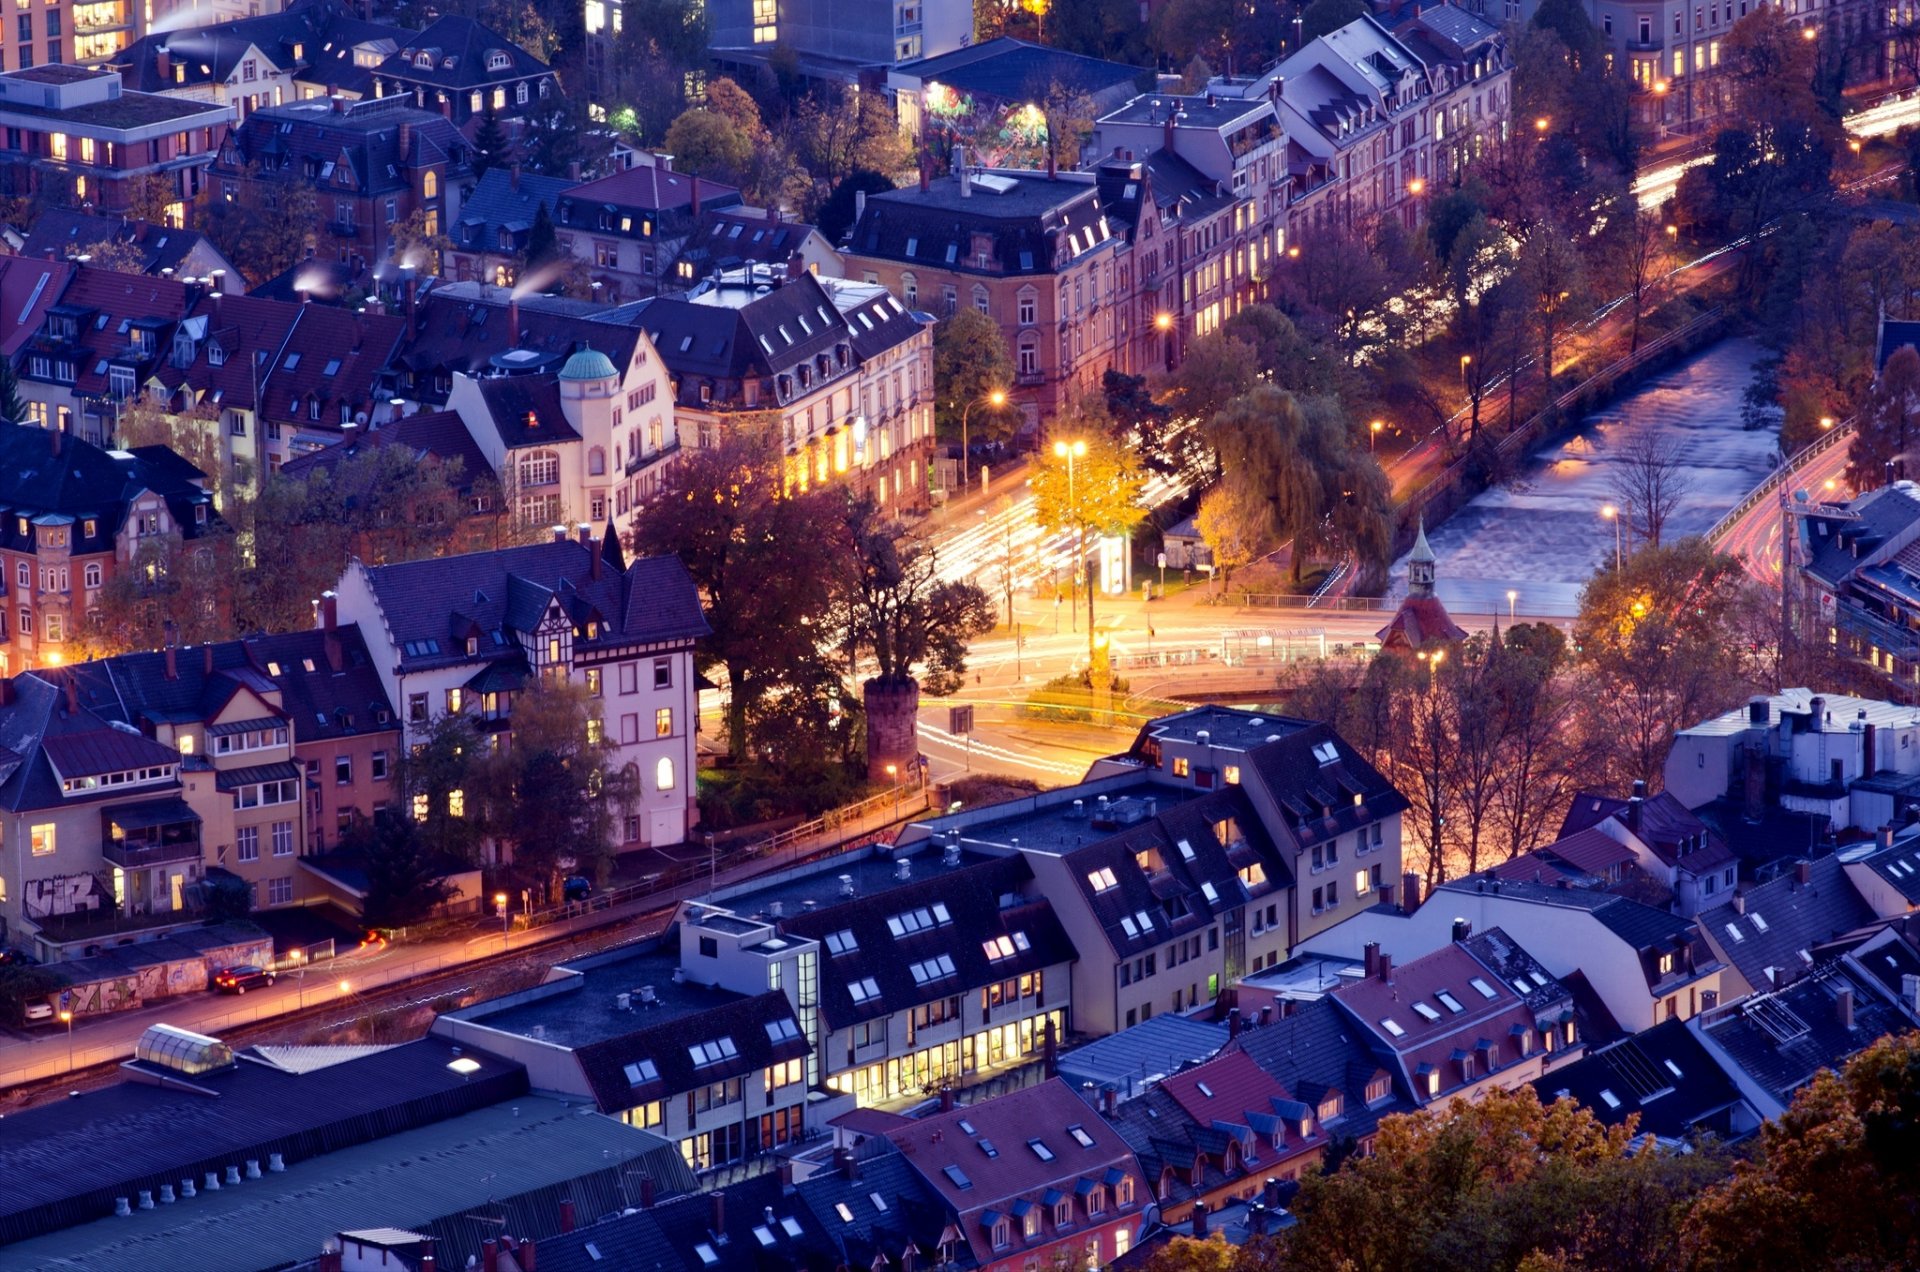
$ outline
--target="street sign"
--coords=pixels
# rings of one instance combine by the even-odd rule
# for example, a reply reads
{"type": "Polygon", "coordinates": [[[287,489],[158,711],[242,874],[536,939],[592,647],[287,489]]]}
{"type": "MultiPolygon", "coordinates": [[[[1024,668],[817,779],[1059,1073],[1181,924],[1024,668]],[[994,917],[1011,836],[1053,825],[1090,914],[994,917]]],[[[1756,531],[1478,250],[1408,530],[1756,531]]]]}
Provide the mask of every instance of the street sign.
{"type": "Polygon", "coordinates": [[[973,726],[973,713],[974,709],[971,705],[950,707],[948,732],[954,736],[967,736],[971,734],[973,726]]]}

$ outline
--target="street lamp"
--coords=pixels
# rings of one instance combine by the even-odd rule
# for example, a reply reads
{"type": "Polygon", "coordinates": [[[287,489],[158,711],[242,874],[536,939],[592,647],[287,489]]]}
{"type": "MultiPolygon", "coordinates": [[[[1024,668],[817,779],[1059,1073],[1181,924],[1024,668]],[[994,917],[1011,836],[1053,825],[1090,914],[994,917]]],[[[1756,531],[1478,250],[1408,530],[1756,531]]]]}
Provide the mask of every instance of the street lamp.
{"type": "Polygon", "coordinates": [[[1817,29],[1811,24],[1802,26],[1801,35],[1804,40],[1810,42],[1817,38],[1817,29]]]}
{"type": "Polygon", "coordinates": [[[1509,613],[1510,621],[1514,620],[1518,593],[1517,590],[1509,589],[1506,594],[1509,604],[1509,613]]]}
{"type": "Polygon", "coordinates": [[[508,895],[504,891],[495,893],[493,900],[503,925],[503,953],[508,948],[510,937],[508,902],[508,895]]]}
{"type": "Polygon", "coordinates": [[[899,798],[899,772],[897,764],[888,762],[885,766],[885,771],[892,786],[894,797],[893,801],[895,818],[898,818],[899,798]]]}
{"type": "Polygon", "coordinates": [[[1848,144],[1850,151],[1857,156],[1861,153],[1862,147],[1862,142],[1857,138],[1850,138],[1848,144]]]}
{"type": "Polygon", "coordinates": [[[962,424],[962,493],[964,494],[970,482],[968,435],[968,428],[970,412],[973,406],[985,401],[997,409],[1007,402],[1006,391],[996,388],[968,402],[963,409],[962,424]]]}
{"type": "Polygon", "coordinates": [[[1417,198],[1425,192],[1425,179],[1418,177],[1413,177],[1407,184],[1407,190],[1410,195],[1417,198]]]}
{"type": "Polygon", "coordinates": [[[1370,422],[1370,434],[1369,445],[1370,453],[1376,449],[1377,439],[1384,427],[1384,422],[1379,419],[1375,419],[1370,422]]]}
{"type": "Polygon", "coordinates": [[[1616,533],[1616,572],[1622,567],[1622,535],[1620,523],[1619,511],[1612,504],[1608,504],[1600,511],[1603,518],[1613,522],[1616,533]]]}
{"type": "Polygon", "coordinates": [[[1534,128],[1537,134],[1544,136],[1551,124],[1549,117],[1545,116],[1539,116],[1534,121],[1534,128]]]}
{"type": "Polygon", "coordinates": [[[1823,431],[1832,429],[1836,422],[1834,418],[1830,416],[1823,416],[1818,419],[1819,426],[1823,431]]]}
{"type": "Polygon", "coordinates": [[[1154,321],[1154,329],[1163,335],[1166,341],[1163,351],[1163,362],[1168,370],[1172,370],[1175,364],[1174,337],[1175,320],[1171,313],[1163,311],[1156,314],[1154,321]]]}
{"type": "MultiPolygon", "coordinates": [[[[1070,582],[1073,592],[1073,619],[1077,625],[1077,614],[1079,570],[1084,568],[1086,560],[1086,527],[1080,516],[1077,502],[1076,469],[1075,461],[1087,454],[1087,444],[1082,438],[1070,442],[1059,440],[1053,444],[1053,453],[1058,458],[1064,458],[1067,462],[1069,482],[1069,508],[1076,524],[1078,540],[1075,570],[1070,582]]],[[[1091,581],[1090,576],[1087,580],[1089,588],[1090,619],[1089,626],[1089,652],[1091,660],[1093,635],[1091,581]]]]}
{"type": "Polygon", "coordinates": [[[64,1009],[59,1012],[59,1019],[66,1025],[69,1044],[69,1073],[75,1069],[75,1062],[73,1036],[73,1027],[74,1013],[70,1010],[64,1009]]]}

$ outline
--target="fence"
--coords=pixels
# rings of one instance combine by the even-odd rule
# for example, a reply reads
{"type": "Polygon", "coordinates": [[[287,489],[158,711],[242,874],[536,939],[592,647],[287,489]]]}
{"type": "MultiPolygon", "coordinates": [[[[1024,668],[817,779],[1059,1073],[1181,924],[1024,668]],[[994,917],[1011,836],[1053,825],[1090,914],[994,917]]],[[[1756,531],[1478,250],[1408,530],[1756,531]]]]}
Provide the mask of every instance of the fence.
{"type": "Polygon", "coordinates": [[[1849,438],[1857,418],[1849,416],[1780,465],[1707,532],[1704,538],[1717,549],[1738,522],[1761,502],[1780,489],[1800,467],[1849,438]]]}

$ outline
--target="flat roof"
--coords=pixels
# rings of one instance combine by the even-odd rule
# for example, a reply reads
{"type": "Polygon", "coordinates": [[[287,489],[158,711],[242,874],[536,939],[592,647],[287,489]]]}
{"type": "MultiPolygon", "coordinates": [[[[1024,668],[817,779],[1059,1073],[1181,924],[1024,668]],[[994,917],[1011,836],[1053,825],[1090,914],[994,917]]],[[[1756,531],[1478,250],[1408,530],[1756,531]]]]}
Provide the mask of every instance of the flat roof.
{"type": "Polygon", "coordinates": [[[1270,713],[1259,713],[1229,708],[1201,708],[1153,721],[1146,726],[1148,735],[1156,738],[1197,744],[1200,731],[1208,733],[1210,746],[1247,750],[1313,726],[1316,722],[1270,713]]]}
{"type": "Polygon", "coordinates": [[[1364,977],[1363,961],[1343,956],[1304,952],[1275,966],[1242,977],[1242,984],[1275,994],[1278,998],[1295,999],[1317,998],[1364,977]]]}
{"type": "Polygon", "coordinates": [[[124,91],[115,98],[82,104],[68,109],[52,109],[14,102],[0,102],[0,116],[12,116],[55,123],[124,130],[206,116],[231,119],[233,115],[228,107],[202,101],[135,92],[124,91]]]}
{"type": "Polygon", "coordinates": [[[1058,1074],[1085,1097],[1084,1083],[1093,1082],[1096,1092],[1111,1084],[1123,1100],[1141,1093],[1150,1082],[1178,1071],[1185,1062],[1212,1058],[1229,1040],[1229,1027],[1173,1014],[1154,1016],[1137,1025],[1059,1055],[1058,1074]]]}
{"type": "Polygon", "coordinates": [[[1011,847],[1016,839],[1019,849],[1058,855],[1112,838],[1129,828],[1095,829],[1091,819],[1102,794],[1113,804],[1123,800],[1154,801],[1148,817],[1217,792],[1194,787],[1165,784],[1143,775],[1113,786],[1105,778],[1097,784],[1084,784],[1090,793],[1074,797],[1072,787],[1046,793],[1049,797],[1070,796],[1055,802],[1039,803],[1026,799],[1009,802],[1006,815],[982,817],[992,809],[974,810],[970,820],[963,815],[931,823],[936,826],[960,826],[963,845],[967,840],[1011,847]]]}
{"type": "Polygon", "coordinates": [[[1042,171],[992,169],[984,175],[1008,179],[1008,188],[998,191],[979,184],[976,177],[969,194],[963,195],[957,177],[934,178],[924,192],[916,185],[871,196],[868,205],[893,204],[965,213],[983,220],[1032,218],[1075,202],[1096,197],[1096,187],[1091,174],[1062,172],[1051,178],[1042,171]]]}
{"type": "Polygon", "coordinates": [[[156,1267],[191,1268],[198,1272],[247,1272],[310,1260],[345,1224],[416,1229],[476,1207],[498,1208],[498,1201],[593,1174],[655,1150],[664,1142],[656,1135],[558,1099],[527,1095],[434,1124],[331,1153],[287,1163],[285,1171],[250,1180],[143,1210],[136,1205],[129,1217],[111,1216],[0,1248],[0,1272],[60,1267],[97,1272],[152,1272],[156,1267]]]}
{"type": "Polygon", "coordinates": [[[1174,121],[1175,128],[1214,130],[1258,114],[1272,115],[1271,107],[1266,97],[1246,98],[1223,96],[1163,96],[1149,93],[1141,95],[1099,119],[1097,123],[1149,124],[1164,125],[1171,111],[1182,112],[1174,121]]]}
{"type": "Polygon", "coordinates": [[[561,965],[555,970],[577,973],[574,977],[540,987],[545,992],[531,998],[511,994],[504,1006],[491,1010],[486,1002],[450,1013],[453,1018],[575,1049],[631,1034],[742,999],[745,995],[692,983],[676,983],[674,974],[679,966],[678,943],[670,939],[636,951],[617,951],[561,965]],[[642,1011],[637,1006],[645,986],[651,986],[659,1005],[642,1011]],[[634,1009],[621,1012],[615,999],[619,993],[631,993],[634,1009]]]}
{"type": "MultiPolygon", "coordinates": [[[[888,846],[843,855],[697,899],[694,904],[714,906],[738,917],[772,922],[774,904],[781,904],[783,917],[792,917],[812,909],[821,910],[858,898],[870,898],[925,879],[940,869],[943,849],[937,841],[925,840],[909,845],[903,852],[909,864],[909,878],[898,878],[898,858],[888,846]]],[[[1003,853],[985,853],[962,847],[960,865],[964,867],[999,859],[1003,853]]],[[[718,915],[699,920],[701,925],[721,930],[718,915]]]]}

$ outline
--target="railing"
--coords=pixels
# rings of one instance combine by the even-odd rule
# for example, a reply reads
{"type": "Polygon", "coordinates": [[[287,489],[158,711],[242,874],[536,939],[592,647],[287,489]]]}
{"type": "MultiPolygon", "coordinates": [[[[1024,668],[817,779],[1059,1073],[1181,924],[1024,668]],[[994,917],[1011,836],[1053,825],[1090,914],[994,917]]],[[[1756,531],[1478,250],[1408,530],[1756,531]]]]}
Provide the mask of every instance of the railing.
{"type": "Polygon", "coordinates": [[[680,449],[683,444],[677,436],[660,449],[649,453],[643,452],[628,460],[624,467],[624,476],[630,476],[644,468],[668,458],[680,449]]]}
{"type": "Polygon", "coordinates": [[[175,861],[199,861],[203,855],[197,837],[191,841],[172,843],[148,843],[134,840],[108,841],[102,845],[102,855],[107,861],[124,868],[143,868],[175,861]]]}
{"type": "Polygon", "coordinates": [[[1824,453],[1850,436],[1857,418],[1850,416],[1794,454],[1786,463],[1778,467],[1709,530],[1704,537],[1716,547],[1738,522],[1763,500],[1777,491],[1808,461],[1824,453]]]}

